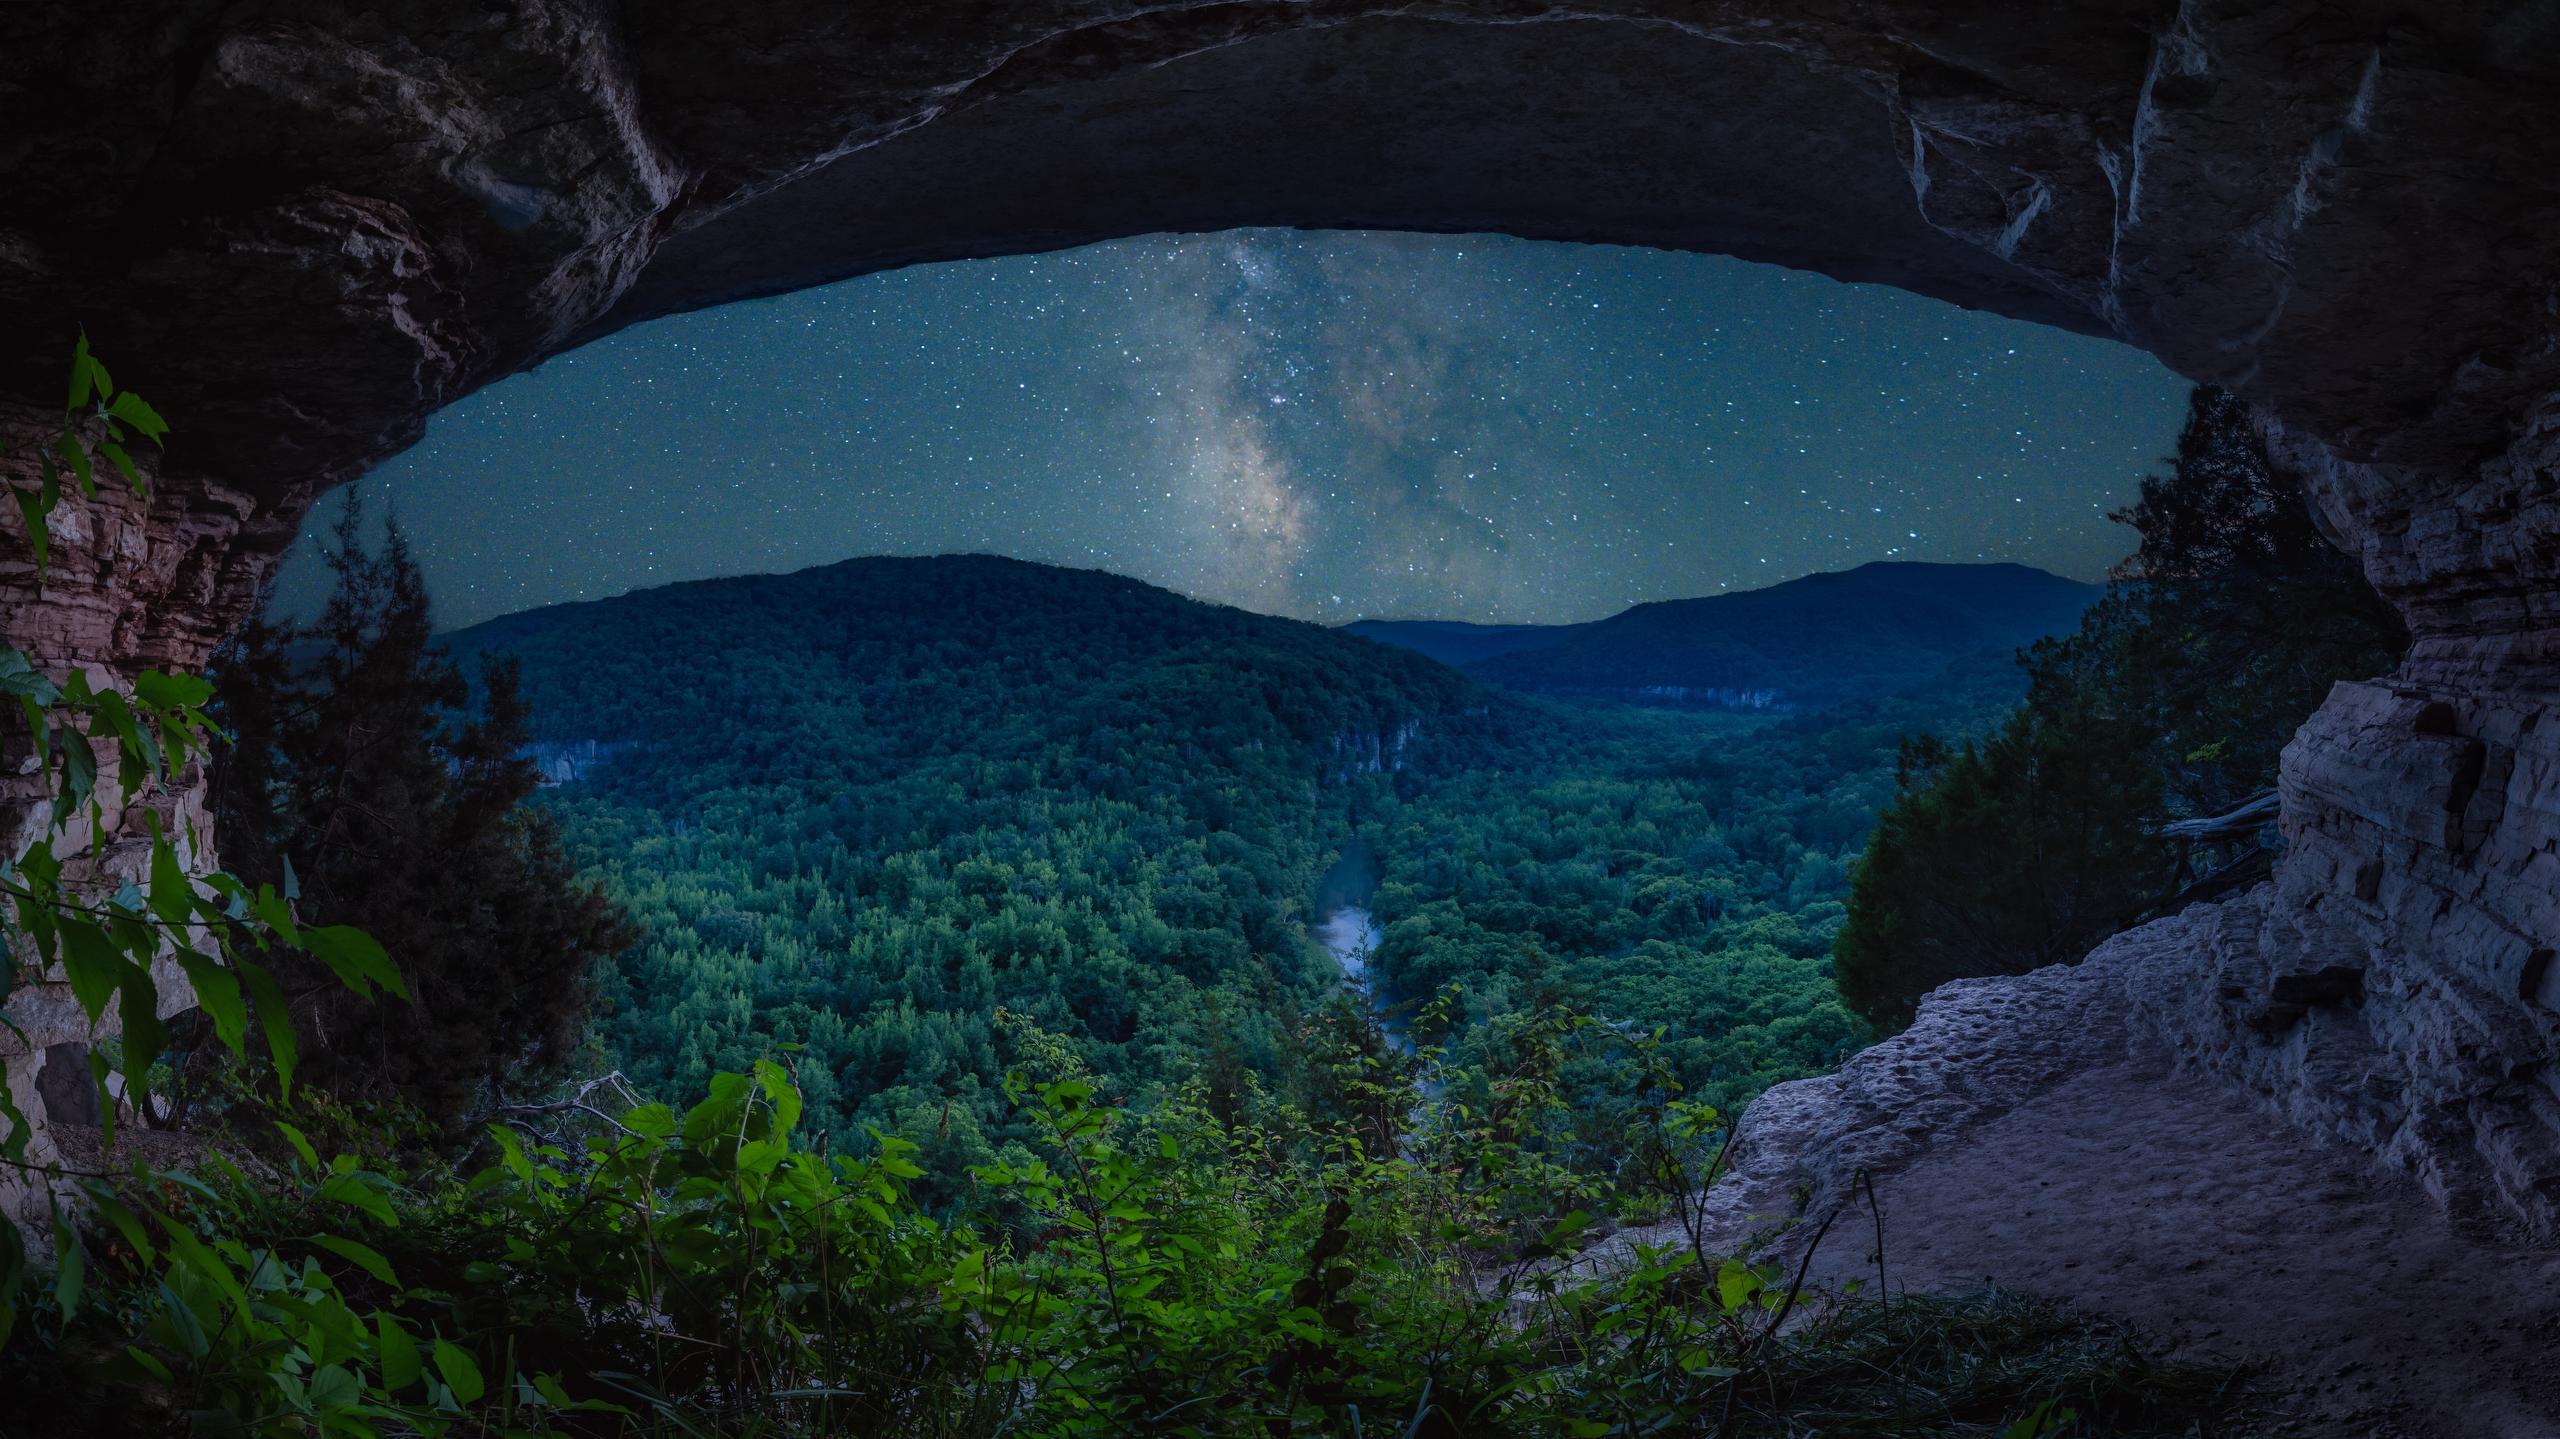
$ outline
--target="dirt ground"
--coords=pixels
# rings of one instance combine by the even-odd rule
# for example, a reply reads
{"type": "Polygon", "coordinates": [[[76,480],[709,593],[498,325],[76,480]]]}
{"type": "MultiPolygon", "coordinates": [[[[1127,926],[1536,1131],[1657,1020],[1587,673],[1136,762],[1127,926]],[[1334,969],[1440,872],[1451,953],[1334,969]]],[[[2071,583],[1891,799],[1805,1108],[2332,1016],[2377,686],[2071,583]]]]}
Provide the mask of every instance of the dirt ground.
{"type": "MultiPolygon", "coordinates": [[[[1887,1283],[1897,1290],[1959,1294],[1992,1284],[2128,1320],[2176,1355],[2247,1367],[2247,1418],[2237,1433],[2320,1439],[2560,1439],[2560,1253],[2456,1222],[2416,1181],[2357,1150],[2296,1130],[2234,1085],[2182,1070],[2147,1036],[2146,1012],[2193,978],[2215,914],[2202,907],[2121,937],[2084,962],[2007,980],[1958,982],[1933,993],[1912,1028],[1855,1056],[1835,1074],[1774,1087],[1744,1117],[1731,1175],[1707,1195],[1710,1229],[1723,1247],[1846,1203],[1858,1172],[1872,1175],[1884,1215],[1887,1283]]],[[[1816,1281],[1872,1280],[1870,1220],[1860,1199],[1815,1260],[1816,1281]]],[[[1635,1241],[1668,1242],[1669,1232],[1626,1231],[1584,1258],[1603,1265],[1635,1241]]],[[[1795,1225],[1773,1251],[1790,1262],[1814,1225],[1795,1225]]]]}
{"type": "MultiPolygon", "coordinates": [[[[2405,1439],[2560,1439],[2560,1255],[2459,1236],[2427,1194],[2355,1153],[2314,1141],[2224,1091],[2197,1080],[2125,1065],[2085,1072],[1927,1152],[1877,1183],[1885,1215],[1888,1281],[1897,1288],[1954,1293],[1990,1282],[2128,1319],[2180,1353],[2251,1366],[2255,1433],[2405,1439]]],[[[1862,1235],[1817,1257],[1814,1273],[1849,1279],[1863,1270],[1869,1246],[1862,1235]]]]}

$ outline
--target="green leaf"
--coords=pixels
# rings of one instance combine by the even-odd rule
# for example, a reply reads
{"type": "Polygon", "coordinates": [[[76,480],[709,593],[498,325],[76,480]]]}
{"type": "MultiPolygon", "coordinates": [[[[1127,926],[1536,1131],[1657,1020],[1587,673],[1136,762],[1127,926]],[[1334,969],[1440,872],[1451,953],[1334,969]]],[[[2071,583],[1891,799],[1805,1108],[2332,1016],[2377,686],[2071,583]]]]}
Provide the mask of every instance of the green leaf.
{"type": "Polygon", "coordinates": [[[146,1263],[152,1262],[156,1252],[138,1215],[103,1184],[92,1182],[81,1185],[91,1207],[108,1221],[126,1245],[146,1263]]]}
{"type": "Polygon", "coordinates": [[[501,1160],[505,1167],[521,1181],[530,1182],[533,1178],[533,1167],[518,1137],[504,1126],[493,1125],[488,1128],[501,1153],[501,1160]]]}
{"type": "Polygon", "coordinates": [[[2054,1402],[2048,1399],[2004,1430],[2001,1439],[2037,1439],[2046,1432],[2048,1415],[2054,1402]]]}
{"type": "Polygon", "coordinates": [[[157,832],[156,822],[153,828],[149,871],[150,883],[149,903],[152,913],[166,924],[183,926],[192,918],[194,894],[169,840],[157,832]]]}
{"type": "Polygon", "coordinates": [[[354,1240],[328,1235],[310,1236],[310,1242],[355,1264],[379,1282],[396,1290],[401,1287],[388,1261],[377,1251],[354,1240]]]}
{"type": "Polygon", "coordinates": [[[270,1057],[278,1072],[280,1099],[290,1100],[293,1073],[298,1052],[289,1010],[280,989],[266,969],[244,959],[236,959],[232,967],[255,1005],[270,1057]]]}
{"type": "Polygon", "coordinates": [[[622,1116],[621,1121],[624,1127],[645,1137],[662,1140],[673,1136],[678,1128],[671,1108],[663,1103],[651,1103],[631,1110],[622,1116]]]}
{"type": "Polygon", "coordinates": [[[36,699],[22,695],[18,697],[22,714],[32,738],[32,743],[39,773],[49,771],[51,764],[49,733],[42,707],[36,699]]]}
{"type": "Polygon", "coordinates": [[[317,1190],[317,1197],[342,1203],[358,1209],[388,1227],[396,1227],[398,1219],[388,1199],[361,1174],[352,1171],[333,1175],[317,1190]]]}
{"type": "Polygon", "coordinates": [[[130,962],[99,925],[85,918],[65,914],[59,920],[62,966],[75,997],[94,1028],[100,1020],[108,1002],[123,983],[130,962]]]}
{"type": "Polygon", "coordinates": [[[353,1408],[362,1402],[362,1386],[354,1374],[343,1365],[331,1364],[314,1369],[308,1382],[307,1399],[313,1411],[323,1414],[353,1408]]]}
{"type": "Polygon", "coordinates": [[[533,1387],[545,1402],[555,1407],[566,1409],[578,1407],[555,1377],[549,1374],[539,1374],[533,1380],[533,1387]]]}
{"type": "MultiPolygon", "coordinates": [[[[18,1106],[5,1083],[0,1085],[0,1158],[23,1163],[33,1127],[27,1116],[18,1106]]],[[[8,1021],[5,1010],[0,1010],[0,1025],[4,1025],[24,1043],[26,1036],[16,1025],[8,1021]]]]}
{"type": "Polygon", "coordinates": [[[131,751],[140,748],[141,732],[139,723],[121,693],[112,689],[96,694],[90,703],[91,717],[87,732],[92,739],[110,738],[116,741],[120,749],[131,751]]]}
{"type": "Polygon", "coordinates": [[[132,492],[138,496],[146,492],[146,485],[128,453],[120,444],[111,440],[100,442],[99,451],[125,477],[132,492]]]}
{"type": "Polygon", "coordinates": [[[12,648],[0,648],[0,692],[25,698],[41,705],[56,704],[63,698],[59,687],[43,675],[26,655],[12,648]]]}
{"type": "Polygon", "coordinates": [[[39,580],[49,564],[49,533],[47,518],[51,507],[44,504],[37,492],[17,488],[13,486],[12,491],[20,510],[39,580]]]}
{"type": "Polygon", "coordinates": [[[274,1126],[286,1139],[306,1167],[315,1174],[321,1171],[323,1167],[313,1147],[305,1135],[297,1127],[282,1121],[275,1121],[274,1126]]]}
{"type": "Polygon", "coordinates": [[[145,1374],[164,1383],[171,1382],[174,1376],[165,1364],[156,1357],[136,1345],[127,1345],[123,1355],[145,1374]]]}
{"type": "Polygon", "coordinates": [[[1722,1307],[1728,1314],[1745,1307],[1762,1287],[1762,1279],[1757,1271],[1739,1259],[1727,1259],[1720,1268],[1717,1278],[1718,1297],[1722,1307]]]}
{"type": "Polygon", "coordinates": [[[155,1283],[160,1302],[160,1317],[166,1320],[169,1332],[163,1336],[154,1328],[153,1337],[173,1344],[191,1358],[201,1358],[210,1350],[210,1341],[199,1318],[192,1307],[172,1287],[165,1277],[155,1283]]]}
{"type": "Polygon", "coordinates": [[[86,739],[66,726],[58,726],[55,732],[55,747],[60,751],[63,762],[63,780],[56,792],[53,819],[59,825],[94,794],[96,780],[96,758],[86,739]]]}
{"type": "Polygon", "coordinates": [[[169,1046],[168,1029],[159,1014],[159,992],[148,964],[128,964],[121,984],[119,1012],[122,1028],[123,1069],[128,1096],[138,1111],[144,1108],[149,1072],[169,1046]]]}
{"type": "Polygon", "coordinates": [[[439,1337],[433,1347],[435,1369],[458,1401],[465,1405],[476,1403],[485,1392],[485,1384],[478,1366],[471,1355],[439,1337]]]}
{"type": "Polygon", "coordinates": [[[423,1368],[416,1344],[402,1324],[389,1313],[377,1311],[376,1319],[377,1341],[380,1358],[380,1385],[387,1392],[395,1392],[417,1382],[422,1376],[423,1368]]]}
{"type": "Polygon", "coordinates": [[[410,999],[409,991],[381,945],[365,932],[351,926],[337,925],[307,930],[301,935],[305,947],[333,971],[343,983],[361,995],[369,995],[375,984],[404,1000],[410,999]]]}
{"type": "Polygon", "coordinates": [[[777,1135],[787,1133],[795,1127],[802,1112],[802,1097],[786,1071],[772,1061],[758,1060],[755,1066],[756,1079],[773,1108],[772,1132],[777,1135]]]}
{"type": "Polygon", "coordinates": [[[713,1074],[705,1098],[688,1111],[681,1127],[686,1146],[699,1149],[708,1147],[715,1138],[736,1131],[746,1101],[749,1083],[746,1076],[731,1071],[713,1074]]]}
{"type": "Polygon", "coordinates": [[[191,674],[146,670],[134,680],[134,697],[155,711],[175,711],[200,708],[213,698],[214,688],[208,680],[191,674]]]}
{"type": "Polygon", "coordinates": [[[179,948],[174,955],[196,993],[199,1005],[213,1022],[218,1041],[235,1056],[246,1057],[245,1037],[248,1014],[237,975],[208,957],[188,948],[179,948]]]}
{"type": "Polygon", "coordinates": [[[108,409],[109,416],[128,425],[157,444],[169,429],[164,419],[136,393],[128,390],[115,396],[108,409]]]}
{"type": "Polygon", "coordinates": [[[1560,1217],[1540,1241],[1552,1250],[1562,1251],[1590,1227],[1593,1217],[1588,1211],[1577,1208],[1560,1217]]]}
{"type": "Polygon", "coordinates": [[[243,1320],[250,1318],[247,1296],[238,1278],[228,1264],[191,1231],[167,1216],[154,1214],[169,1239],[169,1251],[174,1263],[199,1276],[233,1306],[243,1320]]]}
{"type": "Polygon", "coordinates": [[[54,1217],[54,1303],[67,1320],[79,1307],[79,1290],[90,1266],[90,1252],[79,1247],[79,1232],[72,1228],[72,1222],[57,1213],[54,1217]]]}
{"type": "Polygon", "coordinates": [[[298,931],[293,919],[288,899],[277,896],[272,886],[261,884],[249,907],[256,920],[289,945],[298,944],[298,931]]]}
{"type": "Polygon", "coordinates": [[[85,497],[95,498],[97,491],[92,463],[85,450],[73,435],[65,433],[57,439],[53,450],[68,464],[80,486],[85,497]]]}
{"type": "Polygon", "coordinates": [[[92,365],[87,338],[84,330],[77,338],[71,364],[66,411],[75,413],[88,403],[93,386],[92,365]]]}

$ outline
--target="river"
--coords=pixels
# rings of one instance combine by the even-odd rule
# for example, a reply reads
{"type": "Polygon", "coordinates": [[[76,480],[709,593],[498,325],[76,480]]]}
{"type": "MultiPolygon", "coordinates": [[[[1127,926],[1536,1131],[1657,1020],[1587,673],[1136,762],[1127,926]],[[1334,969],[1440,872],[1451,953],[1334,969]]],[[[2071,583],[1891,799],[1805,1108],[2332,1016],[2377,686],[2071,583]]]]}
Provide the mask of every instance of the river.
{"type": "Polygon", "coordinates": [[[1414,1052],[1401,1021],[1385,1017],[1389,998],[1380,991],[1370,966],[1383,935],[1367,905],[1377,889],[1376,858],[1364,839],[1356,835],[1344,843],[1339,859],[1322,879],[1317,892],[1315,911],[1319,918],[1313,934],[1338,964],[1344,981],[1381,1015],[1381,1026],[1390,1045],[1404,1053],[1414,1052]]]}

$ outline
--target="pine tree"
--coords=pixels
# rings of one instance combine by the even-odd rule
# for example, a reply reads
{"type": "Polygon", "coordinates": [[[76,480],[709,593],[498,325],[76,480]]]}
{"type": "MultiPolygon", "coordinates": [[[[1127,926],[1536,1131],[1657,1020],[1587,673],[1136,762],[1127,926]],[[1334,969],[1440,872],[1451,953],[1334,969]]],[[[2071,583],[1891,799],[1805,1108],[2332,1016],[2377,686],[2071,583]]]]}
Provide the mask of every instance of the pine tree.
{"type": "Polygon", "coordinates": [[[590,967],[636,940],[614,904],[578,879],[546,811],[526,805],[539,780],[527,753],[529,718],[512,661],[485,661],[475,688],[436,644],[424,581],[399,525],[389,523],[378,551],[365,543],[363,505],[351,496],[327,550],[334,586],[322,614],[307,626],[261,623],[242,635],[220,665],[225,720],[237,735],[216,776],[217,818],[228,861],[250,878],[299,885],[298,910],[308,923],[358,925],[383,943],[409,982],[412,1004],[358,1002],[314,966],[292,975],[305,1041],[302,1074],[341,1098],[409,1102],[440,1126],[457,1124],[488,1085],[558,1060],[582,1029],[590,967]]]}
{"type": "MultiPolygon", "coordinates": [[[[2176,900],[2191,874],[2154,830],[2161,819],[2219,813],[2274,785],[2281,747],[2337,680],[2387,670],[2407,640],[2398,616],[2324,534],[2304,494],[2269,465],[2262,434],[2236,396],[2206,386],[2195,391],[2169,474],[2145,478],[2138,501],[2113,517],[2137,529],[2142,541],[2074,635],[2041,642],[2022,657],[2031,684],[2027,701],[1994,736],[1957,750],[1931,739],[1905,744],[1899,787],[1854,871],[1847,918],[1833,952],[1839,985],[1849,1005],[1882,1029],[1908,1025],[1921,997],[1947,979],[2014,973],[2079,958],[2099,941],[2176,900]]],[[[2263,872],[2266,852],[2253,849],[2233,878],[2263,872]]]]}

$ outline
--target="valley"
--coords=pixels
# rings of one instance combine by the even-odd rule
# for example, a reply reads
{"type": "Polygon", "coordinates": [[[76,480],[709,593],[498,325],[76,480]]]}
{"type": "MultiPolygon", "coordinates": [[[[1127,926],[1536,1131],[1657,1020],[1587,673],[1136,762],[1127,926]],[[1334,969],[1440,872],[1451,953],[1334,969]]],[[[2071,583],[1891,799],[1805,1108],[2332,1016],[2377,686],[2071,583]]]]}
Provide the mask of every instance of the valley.
{"type": "MultiPolygon", "coordinates": [[[[1897,572],[1889,633],[1858,652],[1907,650],[1914,590],[1935,588],[1937,645],[1851,675],[1838,657],[1857,648],[1849,599],[1809,581],[1753,601],[1752,626],[1839,627],[1854,637],[1791,670],[1771,650],[1751,680],[1782,687],[1792,700],[1756,713],[1558,701],[1472,679],[1423,655],[1348,633],[1202,604],[1102,574],[999,559],[859,560],[790,575],[698,583],[532,612],[455,633],[466,660],[483,652],[517,656],[544,755],[610,753],[546,793],[572,853],[631,912],[645,938],[597,977],[596,1039],[607,1061],[653,1092],[682,1093],[787,1044],[813,1116],[840,1133],[868,1126],[925,1146],[928,1174],[954,1175],[1027,1139],[1001,1083],[1025,1034],[1062,1036],[1113,1092],[1134,1103],[1198,1080],[1223,1104],[1305,1096],[1308,1024],[1363,994],[1387,1012],[1383,1035],[1482,1059],[1489,1034],[1542,1005],[1576,1005],[1619,1024],[1656,1031],[1681,1082],[1698,1097],[1734,1112],[1770,1083],[1829,1070],[1866,1040],[1838,999],[1828,960],[1850,864],[1891,789],[1895,748],[1904,733],[1975,734],[2023,691],[2002,644],[2066,622],[2085,587],[1999,575],[1991,597],[1963,566],[1897,572]]],[[[1630,1113],[1596,1069],[1576,1117],[1595,1165],[1630,1113]]]]}

